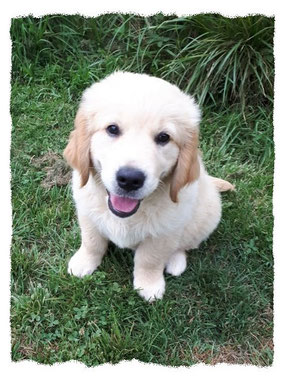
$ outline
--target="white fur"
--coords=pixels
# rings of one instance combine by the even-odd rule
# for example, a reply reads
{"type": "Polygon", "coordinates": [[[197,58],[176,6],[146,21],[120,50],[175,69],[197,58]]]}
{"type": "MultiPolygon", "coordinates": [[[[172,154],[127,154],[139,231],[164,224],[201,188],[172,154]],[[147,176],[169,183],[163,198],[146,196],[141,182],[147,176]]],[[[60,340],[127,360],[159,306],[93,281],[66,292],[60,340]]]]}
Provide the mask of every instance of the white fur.
{"type": "Polygon", "coordinates": [[[84,277],[84,276],[92,274],[95,269],[100,265],[100,261],[97,261],[97,257],[95,256],[90,255],[87,250],[83,247],[79,247],[81,248],[74,254],[69,262],[68,267],[68,273],[72,275],[74,275],[78,277],[84,277]]]}
{"type": "Polygon", "coordinates": [[[175,253],[169,258],[169,260],[166,266],[166,272],[174,276],[178,276],[182,274],[185,271],[186,267],[186,255],[184,251],[180,251],[175,253]]]}
{"type": "Polygon", "coordinates": [[[126,73],[115,73],[99,83],[95,84],[85,91],[80,108],[88,117],[88,130],[92,133],[90,148],[92,161],[96,169],[96,176],[90,175],[87,185],[80,187],[80,173],[75,169],[73,173],[72,187],[82,235],[82,246],[69,262],[68,272],[79,277],[92,273],[99,265],[106,250],[107,241],[111,241],[121,248],[130,248],[135,250],[134,287],[145,299],[151,301],[162,298],[165,290],[164,270],[178,277],[186,268],[185,250],[197,248],[202,241],[206,239],[218,224],[221,216],[221,203],[219,193],[212,179],[207,173],[199,156],[200,174],[198,179],[180,190],[177,204],[170,199],[171,174],[179,157],[179,146],[185,138],[188,131],[197,131],[201,113],[192,98],[184,94],[176,87],[162,80],[145,75],[126,73]],[[115,173],[121,166],[133,166],[142,170],[147,176],[145,184],[139,192],[139,198],[143,199],[139,208],[135,214],[127,218],[116,217],[108,208],[106,190],[116,193],[115,173]],[[173,139],[166,146],[158,146],[154,141],[154,136],[161,131],[167,131],[173,139]],[[121,127],[123,134],[118,138],[110,137],[105,130],[107,126],[115,123],[121,127]]]}

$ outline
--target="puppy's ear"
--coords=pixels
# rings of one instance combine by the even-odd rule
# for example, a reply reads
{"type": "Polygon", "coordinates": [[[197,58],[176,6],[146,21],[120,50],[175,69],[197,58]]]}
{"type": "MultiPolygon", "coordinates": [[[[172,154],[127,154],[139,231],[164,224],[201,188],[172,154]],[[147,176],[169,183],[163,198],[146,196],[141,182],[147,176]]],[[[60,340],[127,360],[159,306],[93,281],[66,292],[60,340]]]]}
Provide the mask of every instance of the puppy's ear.
{"type": "Polygon", "coordinates": [[[71,133],[69,138],[69,142],[65,149],[63,154],[66,160],[71,167],[78,170],[81,176],[81,187],[85,185],[89,179],[89,175],[92,165],[90,154],[90,141],[91,135],[87,128],[87,120],[86,116],[83,111],[79,109],[76,116],[74,124],[75,128],[71,133]]]}
{"type": "Polygon", "coordinates": [[[183,144],[180,149],[178,160],[172,176],[172,180],[170,188],[170,197],[173,202],[177,202],[178,194],[181,188],[182,188],[186,185],[191,183],[196,180],[199,176],[200,171],[200,167],[198,159],[198,131],[192,131],[183,144]]]}

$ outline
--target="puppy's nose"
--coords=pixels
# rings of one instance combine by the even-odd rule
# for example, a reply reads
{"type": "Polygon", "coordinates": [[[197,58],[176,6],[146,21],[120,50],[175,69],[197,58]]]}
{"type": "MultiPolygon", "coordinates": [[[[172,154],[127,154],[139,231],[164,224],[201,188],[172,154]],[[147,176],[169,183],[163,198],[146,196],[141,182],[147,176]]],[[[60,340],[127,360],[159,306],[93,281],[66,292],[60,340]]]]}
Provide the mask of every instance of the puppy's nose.
{"type": "Polygon", "coordinates": [[[130,191],[137,190],[142,187],[145,181],[145,176],[143,172],[137,169],[129,167],[123,167],[118,170],[118,171],[116,175],[117,182],[120,188],[124,189],[128,192],[130,191]]]}

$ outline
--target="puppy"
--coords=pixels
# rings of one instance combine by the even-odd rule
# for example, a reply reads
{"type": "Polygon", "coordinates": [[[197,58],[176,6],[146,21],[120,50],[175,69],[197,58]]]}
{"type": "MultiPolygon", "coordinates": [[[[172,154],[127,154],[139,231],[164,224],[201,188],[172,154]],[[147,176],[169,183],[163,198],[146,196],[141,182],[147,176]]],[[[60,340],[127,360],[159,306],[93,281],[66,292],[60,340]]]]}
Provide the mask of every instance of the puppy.
{"type": "Polygon", "coordinates": [[[115,72],[100,82],[94,84],[84,92],[75,120],[75,126],[63,155],[73,170],[72,187],[81,233],[81,246],[69,261],[68,272],[78,277],[90,274],[99,266],[106,251],[109,239],[121,248],[129,248],[135,250],[134,265],[134,287],[142,297],[151,302],[156,299],[161,299],[165,291],[164,270],[175,276],[179,276],[186,268],[186,250],[197,248],[202,241],[206,239],[218,225],[221,215],[221,204],[219,191],[233,189],[232,185],[226,181],[209,176],[204,167],[198,148],[200,112],[192,97],[183,93],[175,86],[161,79],[146,75],[123,72],[115,72]]]}

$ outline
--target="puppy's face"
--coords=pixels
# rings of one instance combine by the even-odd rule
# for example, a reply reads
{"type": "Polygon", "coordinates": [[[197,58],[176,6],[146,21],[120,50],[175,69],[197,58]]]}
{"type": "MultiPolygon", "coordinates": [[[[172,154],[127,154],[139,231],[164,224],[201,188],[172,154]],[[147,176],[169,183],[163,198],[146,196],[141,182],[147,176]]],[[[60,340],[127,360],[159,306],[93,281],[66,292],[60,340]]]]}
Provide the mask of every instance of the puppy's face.
{"type": "Polygon", "coordinates": [[[121,107],[112,106],[112,114],[102,112],[97,114],[94,122],[98,129],[91,138],[91,157],[97,172],[99,172],[103,183],[109,194],[109,200],[108,204],[112,212],[121,217],[128,217],[138,209],[139,203],[157,189],[159,182],[165,178],[173,168],[177,161],[179,152],[178,146],[174,139],[175,127],[171,122],[161,119],[160,115],[145,115],[142,110],[128,110],[126,105],[121,113],[121,107]]]}
{"type": "Polygon", "coordinates": [[[141,202],[152,194],[164,179],[172,176],[171,190],[169,197],[176,203],[178,191],[187,184],[195,180],[199,174],[199,167],[197,155],[199,111],[192,99],[184,94],[177,88],[162,80],[144,75],[125,73],[115,73],[101,82],[94,85],[85,92],[75,121],[75,128],[65,152],[66,159],[72,166],[80,171],[83,185],[88,181],[89,170],[92,166],[99,175],[108,195],[108,207],[116,215],[120,217],[129,217],[137,211],[141,202]]]}

